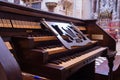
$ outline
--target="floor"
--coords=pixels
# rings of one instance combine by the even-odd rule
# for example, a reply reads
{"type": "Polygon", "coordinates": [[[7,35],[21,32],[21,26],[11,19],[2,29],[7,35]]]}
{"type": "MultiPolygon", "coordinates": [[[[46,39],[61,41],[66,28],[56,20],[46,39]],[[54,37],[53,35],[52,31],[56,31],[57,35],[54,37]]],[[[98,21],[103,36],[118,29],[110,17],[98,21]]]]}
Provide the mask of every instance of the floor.
{"type": "MultiPolygon", "coordinates": [[[[105,57],[100,57],[96,59],[96,77],[97,75],[96,80],[107,80],[108,78],[107,77],[109,69],[107,63],[108,63],[105,57]]],[[[114,61],[115,66],[113,67],[114,75],[113,80],[120,80],[120,76],[119,78],[120,72],[120,38],[117,43],[116,48],[117,52],[116,57],[114,61]]]]}

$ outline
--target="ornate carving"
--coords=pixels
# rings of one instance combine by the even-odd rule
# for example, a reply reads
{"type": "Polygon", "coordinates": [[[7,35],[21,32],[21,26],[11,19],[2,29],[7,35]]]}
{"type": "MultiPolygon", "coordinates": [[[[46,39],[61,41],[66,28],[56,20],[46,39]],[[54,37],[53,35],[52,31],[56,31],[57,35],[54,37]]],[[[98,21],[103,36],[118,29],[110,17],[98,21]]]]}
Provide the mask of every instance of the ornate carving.
{"type": "Polygon", "coordinates": [[[54,11],[54,9],[57,5],[57,3],[55,2],[46,2],[46,5],[49,11],[52,12],[54,11]]]}
{"type": "Polygon", "coordinates": [[[108,18],[112,19],[112,15],[114,7],[114,1],[112,0],[101,0],[100,5],[100,11],[99,16],[100,20],[101,18],[105,19],[103,18],[108,18]]]}

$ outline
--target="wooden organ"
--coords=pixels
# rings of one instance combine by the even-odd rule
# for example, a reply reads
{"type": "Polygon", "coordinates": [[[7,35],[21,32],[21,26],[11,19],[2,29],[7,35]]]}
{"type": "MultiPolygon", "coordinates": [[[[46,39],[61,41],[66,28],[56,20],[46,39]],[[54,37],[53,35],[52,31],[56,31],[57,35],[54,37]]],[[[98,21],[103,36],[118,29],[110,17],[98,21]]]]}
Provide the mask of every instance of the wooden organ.
{"type": "Polygon", "coordinates": [[[94,79],[94,65],[95,65],[94,61],[97,57],[101,56],[105,56],[108,58],[110,70],[109,74],[109,78],[111,79],[113,63],[114,57],[116,52],[115,48],[116,44],[115,40],[102,29],[98,26],[95,24],[96,20],[83,20],[71,17],[61,15],[47,12],[33,9],[26,7],[13,4],[7,3],[0,1],[0,35],[4,41],[7,45],[13,55],[14,55],[22,70],[23,71],[28,72],[30,73],[44,76],[52,80],[77,80],[77,78],[72,79],[74,74],[78,72],[80,72],[80,74],[85,74],[83,78],[81,76],[80,78],[85,80],[94,79]],[[88,74],[92,74],[89,77],[88,74]]]}

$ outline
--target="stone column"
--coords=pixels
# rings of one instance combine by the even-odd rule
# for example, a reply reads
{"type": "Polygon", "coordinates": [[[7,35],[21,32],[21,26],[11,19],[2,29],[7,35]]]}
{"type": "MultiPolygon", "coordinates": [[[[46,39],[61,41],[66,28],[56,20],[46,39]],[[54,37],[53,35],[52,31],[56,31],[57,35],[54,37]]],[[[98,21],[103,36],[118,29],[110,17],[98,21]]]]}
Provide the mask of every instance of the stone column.
{"type": "Polygon", "coordinates": [[[117,14],[119,20],[120,18],[120,0],[117,0],[117,4],[118,2],[117,7],[117,14]]]}
{"type": "Polygon", "coordinates": [[[99,15],[100,12],[100,8],[101,0],[97,0],[97,9],[96,10],[99,15]]]}
{"type": "Polygon", "coordinates": [[[112,5],[110,6],[112,9],[112,20],[118,19],[117,18],[117,0],[112,0],[110,1],[112,2],[108,3],[112,5]]]}
{"type": "Polygon", "coordinates": [[[85,5],[83,4],[82,4],[82,0],[73,0],[73,17],[80,18],[82,18],[82,5],[85,5]]]}
{"type": "Polygon", "coordinates": [[[95,13],[97,8],[97,0],[92,0],[92,5],[93,13],[95,13]]]}
{"type": "Polygon", "coordinates": [[[92,0],[92,17],[93,19],[97,19],[98,15],[98,9],[99,11],[98,6],[99,8],[98,4],[98,0],[92,0]]]}
{"type": "Polygon", "coordinates": [[[82,10],[82,18],[85,19],[91,19],[92,13],[92,9],[91,2],[92,4],[91,0],[81,0],[83,1],[82,5],[83,3],[82,10]]]}

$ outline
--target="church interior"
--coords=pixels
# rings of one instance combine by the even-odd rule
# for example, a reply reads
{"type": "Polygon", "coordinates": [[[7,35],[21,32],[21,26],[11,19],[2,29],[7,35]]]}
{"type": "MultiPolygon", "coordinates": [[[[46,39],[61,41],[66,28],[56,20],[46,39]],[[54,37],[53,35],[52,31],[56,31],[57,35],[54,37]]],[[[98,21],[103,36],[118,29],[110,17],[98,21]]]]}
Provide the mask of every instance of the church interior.
{"type": "Polygon", "coordinates": [[[120,0],[0,0],[0,80],[120,80],[120,0]]]}

